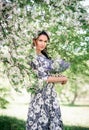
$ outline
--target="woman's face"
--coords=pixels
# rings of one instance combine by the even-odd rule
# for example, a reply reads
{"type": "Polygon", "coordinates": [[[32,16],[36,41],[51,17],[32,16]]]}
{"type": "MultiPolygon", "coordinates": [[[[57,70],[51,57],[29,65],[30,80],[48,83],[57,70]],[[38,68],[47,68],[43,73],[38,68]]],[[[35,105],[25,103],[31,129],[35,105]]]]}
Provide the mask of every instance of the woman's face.
{"type": "Polygon", "coordinates": [[[41,51],[45,49],[48,41],[48,39],[46,35],[40,35],[34,42],[35,44],[37,53],[41,53],[41,51]]]}

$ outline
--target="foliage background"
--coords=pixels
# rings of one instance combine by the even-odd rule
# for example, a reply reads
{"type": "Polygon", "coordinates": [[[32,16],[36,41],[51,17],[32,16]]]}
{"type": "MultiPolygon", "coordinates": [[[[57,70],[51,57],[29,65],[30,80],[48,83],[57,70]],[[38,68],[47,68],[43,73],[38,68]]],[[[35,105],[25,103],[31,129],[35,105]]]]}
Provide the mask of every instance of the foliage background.
{"type": "MultiPolygon", "coordinates": [[[[86,84],[88,84],[89,82],[88,78],[89,74],[89,15],[87,11],[88,6],[87,8],[83,7],[82,0],[71,0],[73,1],[67,0],[23,0],[1,0],[0,5],[0,61],[1,59],[0,66],[0,75],[6,74],[9,81],[14,89],[19,92],[24,88],[26,88],[28,92],[30,90],[29,89],[35,81],[34,75],[31,70],[27,63],[30,59],[29,54],[34,52],[33,51],[31,47],[32,41],[33,36],[36,34],[39,29],[42,30],[47,30],[47,31],[50,36],[50,42],[48,45],[48,52],[50,56],[54,58],[59,57],[65,58],[67,60],[71,63],[71,67],[70,70],[65,73],[69,78],[69,82],[66,87],[57,87],[57,91],[60,93],[60,97],[65,101],[71,104],[73,104],[77,98],[87,95],[89,92],[89,90],[86,84]]],[[[7,89],[6,86],[4,90],[2,86],[0,86],[0,93],[4,92],[5,94],[7,89]]],[[[7,102],[4,96],[1,96],[0,101],[1,104],[1,100],[5,100],[7,102]]]]}

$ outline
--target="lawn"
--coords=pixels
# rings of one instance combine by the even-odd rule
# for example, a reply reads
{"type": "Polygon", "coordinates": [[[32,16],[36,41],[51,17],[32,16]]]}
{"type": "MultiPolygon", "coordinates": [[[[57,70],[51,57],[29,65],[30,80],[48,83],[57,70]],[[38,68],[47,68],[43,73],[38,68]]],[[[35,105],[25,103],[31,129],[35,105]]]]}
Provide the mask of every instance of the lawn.
{"type": "MultiPolygon", "coordinates": [[[[80,104],[73,106],[61,105],[62,118],[65,126],[65,130],[89,130],[89,106],[87,105],[80,104]]],[[[4,123],[6,118],[7,117],[2,117],[5,115],[10,117],[14,117],[18,118],[15,120],[19,119],[22,124],[24,125],[25,120],[26,122],[28,108],[29,104],[29,100],[30,98],[29,94],[25,93],[27,94],[22,94],[18,95],[15,93],[13,93],[13,100],[9,101],[12,102],[8,105],[7,109],[0,109],[0,115],[2,115],[1,118],[4,118],[4,123]],[[21,120],[22,120],[24,121],[21,122],[21,120]]],[[[18,126],[16,126],[16,129],[10,129],[13,130],[24,130],[24,127],[23,129],[18,126]]],[[[13,123],[13,120],[12,123],[13,124],[14,124],[21,125],[17,123],[18,122],[13,123]]],[[[1,130],[11,130],[9,129],[0,129],[1,130]]],[[[9,121],[10,123],[10,119],[9,117],[9,121]]],[[[1,127],[1,123],[0,121],[0,125],[1,127]]],[[[12,121],[13,119],[11,118],[12,121]]],[[[14,125],[10,125],[12,126],[14,125]]]]}

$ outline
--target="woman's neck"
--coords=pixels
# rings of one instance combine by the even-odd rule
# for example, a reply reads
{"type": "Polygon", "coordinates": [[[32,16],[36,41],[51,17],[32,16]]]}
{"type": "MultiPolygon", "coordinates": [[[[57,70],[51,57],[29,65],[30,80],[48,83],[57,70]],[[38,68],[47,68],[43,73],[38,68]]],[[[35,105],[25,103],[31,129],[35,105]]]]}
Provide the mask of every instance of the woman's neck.
{"type": "Polygon", "coordinates": [[[36,49],[36,54],[42,54],[41,51],[36,49]]]}

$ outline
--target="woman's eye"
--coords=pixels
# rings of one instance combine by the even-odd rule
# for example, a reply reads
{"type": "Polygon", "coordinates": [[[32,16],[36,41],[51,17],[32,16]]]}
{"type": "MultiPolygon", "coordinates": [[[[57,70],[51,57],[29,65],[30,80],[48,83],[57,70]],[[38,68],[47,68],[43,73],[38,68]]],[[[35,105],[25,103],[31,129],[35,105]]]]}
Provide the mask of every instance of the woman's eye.
{"type": "Polygon", "coordinates": [[[47,41],[44,42],[47,43],[47,41]]]}

